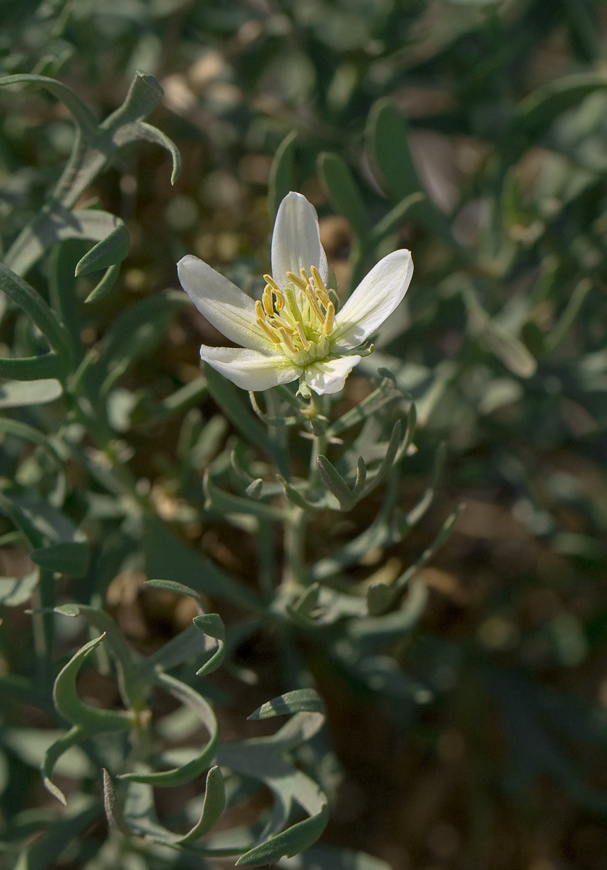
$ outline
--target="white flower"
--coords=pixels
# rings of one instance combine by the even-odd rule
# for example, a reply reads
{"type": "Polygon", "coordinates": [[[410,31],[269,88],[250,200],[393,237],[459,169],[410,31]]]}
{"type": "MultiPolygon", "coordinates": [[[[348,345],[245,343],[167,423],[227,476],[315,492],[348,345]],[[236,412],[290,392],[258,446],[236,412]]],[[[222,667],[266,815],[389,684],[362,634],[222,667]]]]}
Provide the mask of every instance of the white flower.
{"type": "Polygon", "coordinates": [[[299,379],[299,391],[302,395],[334,393],[343,389],[346,377],[362,358],[355,350],[366,351],[363,345],[404,298],[414,268],[409,250],[397,250],[384,258],[369,272],[338,313],[326,287],[328,276],[327,258],[320,242],[318,218],[314,208],[302,194],[291,192],[282,200],[276,219],[271,248],[272,276],[265,275],[266,285],[261,301],[255,301],[200,259],[188,254],[178,262],[179,281],[200,312],[230,340],[242,346],[237,348],[201,346],[201,358],[241,388],[254,391],[263,390],[299,379]]]}

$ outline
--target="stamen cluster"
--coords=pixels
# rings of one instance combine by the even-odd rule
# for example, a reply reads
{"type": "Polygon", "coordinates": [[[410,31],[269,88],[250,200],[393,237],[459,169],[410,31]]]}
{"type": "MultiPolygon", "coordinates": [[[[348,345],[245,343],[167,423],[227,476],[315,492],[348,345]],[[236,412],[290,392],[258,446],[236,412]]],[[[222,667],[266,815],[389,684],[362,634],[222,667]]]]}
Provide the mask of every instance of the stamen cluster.
{"type": "Polygon", "coordinates": [[[309,275],[302,267],[299,277],[289,270],[286,274],[287,284],[282,289],[270,275],[264,275],[266,284],[261,301],[255,302],[256,322],[270,340],[298,365],[304,365],[326,358],[330,348],[330,338],[335,322],[335,305],[331,300],[317,268],[312,264],[309,275]]]}

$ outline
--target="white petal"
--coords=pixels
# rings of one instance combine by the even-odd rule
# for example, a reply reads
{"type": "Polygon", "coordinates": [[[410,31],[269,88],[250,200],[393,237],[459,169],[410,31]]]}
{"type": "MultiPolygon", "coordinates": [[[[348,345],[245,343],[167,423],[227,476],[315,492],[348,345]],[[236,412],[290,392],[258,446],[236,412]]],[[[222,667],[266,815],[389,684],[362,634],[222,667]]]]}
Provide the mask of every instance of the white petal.
{"type": "Polygon", "coordinates": [[[248,349],[238,348],[210,347],[202,344],[200,351],[201,358],[240,388],[248,390],[265,390],[275,386],[293,381],[299,377],[301,369],[281,355],[271,355],[248,349]]]}
{"type": "Polygon", "coordinates": [[[387,255],[367,274],[336,316],[332,338],[337,347],[352,348],[360,344],[370,337],[395,309],[404,297],[409,285],[413,271],[412,257],[408,250],[402,249],[387,255]]]}
{"type": "Polygon", "coordinates": [[[192,255],[187,255],[180,260],[177,267],[180,283],[198,309],[210,322],[230,340],[249,348],[266,351],[273,347],[272,343],[258,325],[256,319],[254,300],[203,261],[192,255]]]}
{"type": "Polygon", "coordinates": [[[335,393],[342,390],[347,377],[355,366],[361,361],[362,357],[357,355],[352,355],[325,362],[317,362],[307,367],[305,371],[305,383],[318,394],[335,393]]]}
{"type": "Polygon", "coordinates": [[[328,268],[326,255],[320,241],[319,226],[316,210],[302,194],[291,192],[282,199],[276,218],[272,239],[271,257],[272,261],[272,276],[279,286],[285,286],[287,270],[299,276],[301,267],[309,273],[312,264],[317,268],[323,281],[328,282],[328,268]]]}

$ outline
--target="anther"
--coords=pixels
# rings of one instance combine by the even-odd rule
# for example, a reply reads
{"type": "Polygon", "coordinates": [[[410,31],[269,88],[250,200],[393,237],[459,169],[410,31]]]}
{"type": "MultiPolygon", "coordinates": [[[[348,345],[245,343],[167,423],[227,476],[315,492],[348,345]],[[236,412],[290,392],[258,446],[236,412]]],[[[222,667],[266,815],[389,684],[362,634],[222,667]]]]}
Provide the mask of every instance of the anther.
{"type": "Polygon", "coordinates": [[[304,291],[306,298],[320,323],[324,322],[324,316],[321,310],[317,296],[310,284],[306,284],[304,291]]]}
{"type": "Polygon", "coordinates": [[[272,342],[275,344],[281,344],[281,338],[276,334],[275,330],[270,327],[264,319],[258,317],[256,321],[258,325],[272,342]]]}
{"type": "Polygon", "coordinates": [[[291,337],[283,327],[280,327],[278,331],[279,331],[283,342],[289,352],[293,353],[297,353],[297,349],[291,337]]]}
{"type": "Polygon", "coordinates": [[[267,284],[262,297],[263,308],[268,316],[274,314],[274,308],[272,298],[272,288],[267,284]]]}
{"type": "Polygon", "coordinates": [[[272,276],[268,274],[264,274],[263,277],[266,282],[272,289],[280,291],[280,289],[276,282],[272,277],[272,276]]]}
{"type": "Polygon", "coordinates": [[[325,320],[323,326],[323,331],[327,336],[330,335],[333,329],[335,320],[335,308],[332,302],[329,301],[326,309],[326,313],[325,320]]]}
{"type": "Polygon", "coordinates": [[[289,325],[279,317],[275,316],[269,319],[270,325],[275,329],[279,330],[283,330],[292,336],[296,335],[297,333],[296,329],[289,325]]]}
{"type": "Polygon", "coordinates": [[[301,323],[297,321],[296,325],[298,334],[302,344],[305,351],[309,350],[311,346],[311,342],[306,337],[301,323]]]}
{"type": "Polygon", "coordinates": [[[304,269],[302,269],[303,276],[303,280],[292,272],[288,271],[286,275],[289,280],[302,290],[304,290],[307,285],[307,276],[304,269]]]}

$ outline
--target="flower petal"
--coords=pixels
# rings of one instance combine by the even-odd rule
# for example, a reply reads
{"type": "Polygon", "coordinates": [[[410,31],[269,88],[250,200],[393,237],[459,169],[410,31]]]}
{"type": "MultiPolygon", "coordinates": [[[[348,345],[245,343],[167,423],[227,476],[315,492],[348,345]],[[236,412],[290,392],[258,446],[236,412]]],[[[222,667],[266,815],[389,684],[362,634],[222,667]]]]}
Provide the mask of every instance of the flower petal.
{"type": "Polygon", "coordinates": [[[329,394],[338,392],[343,389],[346,378],[354,367],[361,361],[362,357],[358,355],[352,355],[324,362],[317,362],[305,368],[305,383],[318,394],[329,394]]]}
{"type": "Polygon", "coordinates": [[[254,301],[226,278],[200,259],[192,255],[187,255],[180,260],[177,267],[180,283],[198,309],[207,319],[214,326],[230,340],[249,348],[261,351],[267,351],[273,348],[272,342],[257,324],[254,301]]]}
{"type": "Polygon", "coordinates": [[[387,255],[367,274],[336,316],[332,337],[334,346],[350,349],[357,346],[369,338],[395,309],[404,297],[409,285],[413,271],[412,257],[408,250],[402,249],[387,255]]]}
{"type": "Polygon", "coordinates": [[[286,275],[288,270],[299,276],[301,267],[309,274],[312,264],[317,268],[323,281],[328,282],[328,268],[326,255],[320,241],[319,225],[316,210],[302,194],[291,192],[283,198],[277,213],[272,239],[271,257],[272,261],[272,276],[281,287],[287,282],[286,275]]]}
{"type": "Polygon", "coordinates": [[[265,390],[278,385],[287,383],[298,378],[301,371],[295,364],[281,355],[273,355],[261,353],[255,350],[239,348],[210,347],[202,344],[200,351],[201,358],[239,387],[248,390],[265,390]]]}

